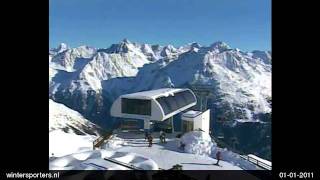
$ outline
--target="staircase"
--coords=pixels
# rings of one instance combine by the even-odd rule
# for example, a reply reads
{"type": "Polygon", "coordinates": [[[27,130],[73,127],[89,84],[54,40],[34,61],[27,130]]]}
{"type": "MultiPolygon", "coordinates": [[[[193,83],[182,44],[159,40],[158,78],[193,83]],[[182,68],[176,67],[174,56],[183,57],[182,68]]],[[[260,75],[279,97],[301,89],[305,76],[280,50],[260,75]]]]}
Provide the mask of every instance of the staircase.
{"type": "Polygon", "coordinates": [[[110,131],[106,133],[102,136],[101,136],[95,140],[93,142],[93,150],[97,149],[95,148],[100,148],[103,143],[111,137],[113,133],[111,132],[113,131],[110,131]]]}

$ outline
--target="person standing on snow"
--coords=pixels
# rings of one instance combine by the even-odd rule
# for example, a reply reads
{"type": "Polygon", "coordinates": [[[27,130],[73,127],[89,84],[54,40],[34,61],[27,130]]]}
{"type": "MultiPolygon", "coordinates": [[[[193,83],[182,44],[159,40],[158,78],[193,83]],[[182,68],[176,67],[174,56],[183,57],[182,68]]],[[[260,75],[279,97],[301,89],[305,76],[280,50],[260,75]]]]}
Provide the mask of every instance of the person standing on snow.
{"type": "Polygon", "coordinates": [[[165,136],[166,136],[164,132],[161,130],[160,133],[160,139],[161,143],[166,143],[166,141],[165,136]]]}
{"type": "Polygon", "coordinates": [[[162,129],[159,133],[160,136],[159,137],[161,144],[163,142],[163,138],[162,140],[163,136],[163,132],[162,129]]]}
{"type": "Polygon", "coordinates": [[[182,142],[180,142],[180,147],[184,152],[185,148],[185,144],[182,142]]]}
{"type": "Polygon", "coordinates": [[[164,131],[162,134],[163,143],[166,143],[166,135],[164,131]]]}
{"type": "Polygon", "coordinates": [[[221,152],[219,150],[216,154],[216,156],[217,162],[213,165],[219,165],[219,161],[221,160],[221,152]]]}
{"type": "Polygon", "coordinates": [[[152,144],[153,138],[150,134],[148,137],[149,146],[147,147],[152,147],[152,144]]]}

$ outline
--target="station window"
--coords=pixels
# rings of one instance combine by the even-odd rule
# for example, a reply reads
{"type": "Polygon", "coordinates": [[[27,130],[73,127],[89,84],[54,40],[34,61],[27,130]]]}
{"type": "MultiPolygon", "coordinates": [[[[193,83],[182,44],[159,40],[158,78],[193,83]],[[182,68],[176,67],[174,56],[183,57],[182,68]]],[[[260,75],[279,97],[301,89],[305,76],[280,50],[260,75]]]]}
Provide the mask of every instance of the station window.
{"type": "Polygon", "coordinates": [[[122,113],[130,114],[145,115],[151,115],[151,102],[150,100],[134,99],[122,98],[122,113]]]}
{"type": "Polygon", "coordinates": [[[174,94],[174,96],[162,97],[157,98],[156,100],[158,101],[162,108],[165,114],[168,114],[173,112],[190,104],[196,102],[196,100],[192,93],[191,92],[187,90],[188,91],[182,91],[174,94]]]}

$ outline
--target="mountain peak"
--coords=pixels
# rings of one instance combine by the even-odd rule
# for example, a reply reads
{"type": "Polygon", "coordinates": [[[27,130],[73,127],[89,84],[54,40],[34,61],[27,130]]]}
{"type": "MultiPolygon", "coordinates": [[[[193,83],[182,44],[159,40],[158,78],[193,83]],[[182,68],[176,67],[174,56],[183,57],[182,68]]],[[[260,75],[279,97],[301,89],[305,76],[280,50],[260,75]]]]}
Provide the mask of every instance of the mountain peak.
{"type": "Polygon", "coordinates": [[[68,47],[66,43],[60,43],[57,49],[57,50],[61,51],[59,50],[63,50],[63,51],[67,49],[68,49],[68,47]]]}
{"type": "Polygon", "coordinates": [[[192,42],[190,46],[192,47],[190,48],[200,48],[202,46],[198,43],[194,42],[193,43],[192,42]]]}
{"type": "Polygon", "coordinates": [[[214,43],[210,46],[213,50],[225,51],[224,50],[230,49],[230,46],[224,42],[220,41],[218,41],[214,43]]]}
{"type": "Polygon", "coordinates": [[[57,48],[54,48],[50,51],[54,53],[59,53],[64,51],[70,48],[66,45],[68,44],[62,43],[60,43],[57,48]]]}
{"type": "Polygon", "coordinates": [[[130,41],[126,38],[124,39],[119,43],[117,44],[112,44],[110,47],[105,50],[104,51],[108,53],[126,53],[130,50],[129,49],[132,45],[130,41]]]}
{"type": "Polygon", "coordinates": [[[169,44],[170,45],[167,45],[163,48],[165,49],[172,50],[170,51],[175,51],[176,49],[173,45],[169,44]]]}
{"type": "Polygon", "coordinates": [[[125,37],[122,41],[122,43],[131,44],[131,42],[126,38],[125,37]]]}
{"type": "Polygon", "coordinates": [[[160,55],[164,57],[168,57],[172,55],[172,54],[177,52],[177,50],[174,46],[169,44],[169,45],[163,47],[162,51],[161,51],[160,55]]]}

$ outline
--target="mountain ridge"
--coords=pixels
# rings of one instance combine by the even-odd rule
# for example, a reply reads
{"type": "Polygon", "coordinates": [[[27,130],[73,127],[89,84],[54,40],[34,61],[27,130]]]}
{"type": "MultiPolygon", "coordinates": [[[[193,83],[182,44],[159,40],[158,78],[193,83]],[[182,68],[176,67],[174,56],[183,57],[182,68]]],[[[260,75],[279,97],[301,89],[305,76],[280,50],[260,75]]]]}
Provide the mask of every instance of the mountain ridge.
{"type": "Polygon", "coordinates": [[[238,136],[235,129],[245,126],[244,130],[242,129],[238,132],[249,131],[244,123],[256,123],[260,130],[256,131],[252,126],[249,130],[255,133],[264,133],[260,138],[269,137],[271,132],[264,130],[264,126],[271,123],[271,80],[272,62],[271,51],[260,51],[244,52],[221,41],[215,42],[208,46],[203,46],[195,42],[179,47],[133,43],[128,40],[124,40],[119,43],[112,45],[107,49],[85,48],[81,46],[76,49],[72,48],[53,55],[49,53],[49,97],[54,100],[81,113],[87,119],[105,128],[112,128],[116,121],[110,114],[110,108],[113,101],[119,96],[123,94],[168,87],[183,88],[191,88],[193,84],[199,84],[208,85],[210,91],[215,97],[208,99],[208,108],[212,109],[211,120],[215,132],[224,133],[226,137],[238,136]],[[231,133],[228,129],[234,129],[231,133]]]}

